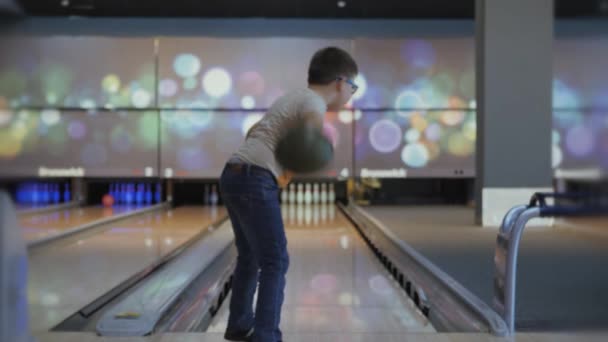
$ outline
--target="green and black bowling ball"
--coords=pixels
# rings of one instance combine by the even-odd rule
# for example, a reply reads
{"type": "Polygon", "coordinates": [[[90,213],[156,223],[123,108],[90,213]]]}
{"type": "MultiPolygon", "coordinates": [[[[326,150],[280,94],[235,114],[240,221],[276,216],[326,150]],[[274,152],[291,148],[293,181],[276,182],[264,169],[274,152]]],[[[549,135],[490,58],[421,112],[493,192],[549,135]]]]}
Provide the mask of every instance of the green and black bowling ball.
{"type": "Polygon", "coordinates": [[[323,134],[322,130],[308,123],[302,122],[287,130],[277,144],[275,152],[275,157],[278,163],[285,169],[300,174],[313,173],[324,169],[330,162],[333,158],[333,147],[331,141],[323,134]]]}

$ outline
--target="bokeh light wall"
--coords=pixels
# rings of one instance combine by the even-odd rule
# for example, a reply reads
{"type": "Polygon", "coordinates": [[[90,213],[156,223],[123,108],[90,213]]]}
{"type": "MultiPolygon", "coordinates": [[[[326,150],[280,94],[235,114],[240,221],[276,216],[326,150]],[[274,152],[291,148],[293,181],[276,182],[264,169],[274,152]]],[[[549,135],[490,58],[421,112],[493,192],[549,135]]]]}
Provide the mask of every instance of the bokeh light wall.
{"type": "MultiPolygon", "coordinates": [[[[475,145],[475,97],[474,42],[472,36],[424,36],[402,38],[361,38],[339,39],[288,37],[170,37],[148,38],[96,37],[58,37],[2,39],[4,50],[0,62],[0,175],[37,175],[41,168],[81,168],[86,176],[134,176],[157,175],[171,177],[213,178],[218,176],[225,161],[242,141],[247,130],[260,118],[275,99],[288,90],[306,85],[307,64],[312,53],[321,47],[335,45],[350,51],[359,63],[361,73],[355,81],[361,87],[346,109],[338,113],[328,113],[325,128],[334,141],[337,158],[330,167],[314,176],[329,177],[369,174],[384,177],[465,177],[474,175],[475,145]]],[[[608,115],[608,84],[602,70],[607,69],[608,40],[600,37],[580,38],[559,38],[555,43],[553,162],[555,169],[608,168],[608,115]]]]}

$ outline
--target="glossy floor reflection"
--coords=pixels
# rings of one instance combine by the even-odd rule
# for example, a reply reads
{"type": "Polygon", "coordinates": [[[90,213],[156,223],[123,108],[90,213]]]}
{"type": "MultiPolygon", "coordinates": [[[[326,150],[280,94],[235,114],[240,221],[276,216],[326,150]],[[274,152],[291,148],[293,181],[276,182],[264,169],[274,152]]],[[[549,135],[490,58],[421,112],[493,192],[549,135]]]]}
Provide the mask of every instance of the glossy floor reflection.
{"type": "Polygon", "coordinates": [[[66,231],[91,222],[143,208],[144,207],[126,206],[116,206],[112,207],[94,206],[89,207],[79,207],[41,213],[29,214],[24,214],[19,216],[19,223],[26,241],[32,241],[59,234],[66,231]]]}
{"type": "Polygon", "coordinates": [[[34,332],[41,332],[49,329],[142,269],[158,260],[210,224],[225,214],[225,208],[199,207],[182,207],[177,209],[151,212],[120,221],[108,224],[106,229],[89,234],[82,234],[73,238],[66,239],[30,252],[29,289],[29,301],[31,328],[34,332]]]}
{"type": "MultiPolygon", "coordinates": [[[[416,309],[412,303],[377,261],[351,224],[334,205],[317,205],[289,206],[282,207],[287,232],[288,244],[291,261],[287,281],[281,326],[284,333],[378,333],[433,332],[434,328],[416,309]]],[[[228,313],[228,306],[226,301],[209,330],[211,332],[221,332],[225,329],[228,313]]]]}

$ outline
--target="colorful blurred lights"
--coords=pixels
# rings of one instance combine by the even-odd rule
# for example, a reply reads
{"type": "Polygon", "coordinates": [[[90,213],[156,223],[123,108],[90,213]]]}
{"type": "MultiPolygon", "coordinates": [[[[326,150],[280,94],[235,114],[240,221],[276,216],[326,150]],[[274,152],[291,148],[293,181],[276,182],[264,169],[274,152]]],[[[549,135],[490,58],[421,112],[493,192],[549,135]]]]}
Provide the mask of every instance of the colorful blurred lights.
{"type": "Polygon", "coordinates": [[[152,100],[152,97],[149,92],[143,89],[137,89],[133,94],[131,100],[133,105],[137,108],[144,108],[149,106],[152,100]]]}
{"type": "Polygon", "coordinates": [[[406,133],[404,138],[406,142],[410,143],[414,143],[419,141],[421,136],[421,134],[418,130],[411,128],[406,133]]]}
{"type": "Polygon", "coordinates": [[[78,121],[73,121],[69,123],[68,129],[68,133],[72,139],[82,139],[86,134],[86,128],[85,126],[82,122],[78,121]]]}
{"type": "Polygon", "coordinates": [[[256,113],[252,114],[249,114],[243,121],[242,128],[242,132],[243,136],[246,136],[249,131],[255,124],[261,120],[264,114],[260,113],[256,113]]]}
{"type": "Polygon", "coordinates": [[[338,119],[342,122],[346,124],[348,124],[352,122],[353,120],[353,112],[349,110],[343,110],[338,113],[338,119]]]}
{"type": "Polygon", "coordinates": [[[251,109],[255,108],[255,99],[251,96],[244,96],[241,100],[241,104],[242,108],[247,109],[251,109]]]}
{"type": "Polygon", "coordinates": [[[442,131],[441,126],[438,124],[434,123],[429,125],[426,129],[425,134],[427,140],[432,141],[437,141],[440,139],[442,131]]]}
{"type": "Polygon", "coordinates": [[[178,89],[177,82],[171,79],[165,79],[159,82],[159,94],[164,97],[171,97],[175,95],[177,93],[178,89]]]}
{"type": "Polygon", "coordinates": [[[240,92],[250,94],[254,96],[260,96],[264,94],[265,90],[265,83],[263,78],[258,72],[254,71],[247,71],[242,74],[239,78],[238,83],[238,87],[240,92]]]}
{"type": "Polygon", "coordinates": [[[193,77],[189,77],[183,80],[183,88],[186,90],[192,90],[196,88],[197,86],[197,79],[193,77]]]}
{"type": "Polygon", "coordinates": [[[454,134],[448,138],[448,148],[449,152],[456,156],[465,157],[471,155],[474,151],[474,143],[463,135],[464,134],[454,134]]]}
{"type": "Polygon", "coordinates": [[[357,100],[361,99],[366,93],[367,89],[367,83],[366,79],[363,74],[359,74],[354,80],[354,82],[358,87],[358,88],[357,92],[353,95],[352,99],[356,101],[357,100]]]}
{"type": "Polygon", "coordinates": [[[58,99],[56,94],[52,92],[48,92],[46,95],[46,102],[51,105],[52,105],[56,104],[58,99]]]}
{"type": "Polygon", "coordinates": [[[417,143],[412,143],[405,146],[402,151],[401,156],[402,161],[408,166],[415,168],[420,168],[426,166],[430,158],[429,152],[423,144],[417,143]]]}
{"type": "Polygon", "coordinates": [[[61,116],[60,112],[58,110],[50,109],[46,109],[48,110],[43,110],[41,113],[41,118],[42,122],[48,126],[51,126],[56,124],[59,123],[61,116]]]}
{"type": "Polygon", "coordinates": [[[13,112],[5,110],[1,110],[0,108],[0,126],[6,125],[7,124],[11,121],[13,116],[13,112]]]}
{"type": "Polygon", "coordinates": [[[559,132],[555,130],[553,130],[552,133],[552,143],[555,145],[559,145],[561,141],[561,136],[559,132]]]}
{"type": "Polygon", "coordinates": [[[102,87],[105,92],[113,94],[118,92],[120,89],[121,83],[120,79],[117,75],[113,74],[108,74],[110,75],[105,76],[102,81],[102,87]]]}
{"type": "Polygon", "coordinates": [[[415,68],[425,69],[429,68],[435,64],[436,58],[435,52],[433,47],[430,42],[423,40],[409,40],[411,41],[406,41],[401,50],[401,55],[405,63],[415,68]]]}
{"type": "Polygon", "coordinates": [[[560,147],[556,145],[553,145],[552,148],[552,167],[555,168],[559,167],[561,164],[563,160],[563,153],[560,147]]]}
{"type": "Polygon", "coordinates": [[[400,115],[406,117],[406,118],[415,113],[417,109],[423,109],[427,107],[419,93],[411,90],[405,90],[398,95],[395,102],[395,108],[397,108],[400,115]]]}
{"type": "Polygon", "coordinates": [[[228,72],[221,68],[212,68],[204,75],[203,80],[203,88],[210,96],[218,98],[224,96],[230,92],[232,85],[232,81],[230,76],[228,72]]]}
{"type": "Polygon", "coordinates": [[[455,126],[463,122],[463,121],[465,117],[465,113],[461,111],[446,111],[441,114],[441,121],[445,124],[449,126],[455,126]]]}
{"type": "Polygon", "coordinates": [[[591,154],[594,148],[594,139],[592,130],[585,126],[579,126],[572,129],[567,133],[566,140],[566,145],[568,149],[574,156],[579,157],[586,157],[591,154]]]}
{"type": "Polygon", "coordinates": [[[369,132],[369,140],[373,148],[380,153],[390,153],[397,149],[401,143],[402,135],[401,128],[394,122],[388,119],[384,119],[374,123],[369,132]]]}
{"type": "Polygon", "coordinates": [[[194,77],[200,72],[201,68],[201,63],[198,57],[191,54],[181,54],[176,57],[173,65],[175,73],[179,76],[183,78],[194,77]]]}

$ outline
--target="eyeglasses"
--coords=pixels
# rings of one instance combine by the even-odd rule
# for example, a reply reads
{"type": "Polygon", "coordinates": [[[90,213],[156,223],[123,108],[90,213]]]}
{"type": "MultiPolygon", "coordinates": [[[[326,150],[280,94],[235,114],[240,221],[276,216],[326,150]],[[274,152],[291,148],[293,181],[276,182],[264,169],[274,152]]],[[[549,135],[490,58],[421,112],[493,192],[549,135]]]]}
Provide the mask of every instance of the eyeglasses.
{"type": "Polygon", "coordinates": [[[352,94],[355,94],[359,87],[359,86],[354,83],[355,82],[347,78],[339,77],[336,79],[339,81],[343,81],[351,86],[352,90],[351,91],[352,94]]]}

